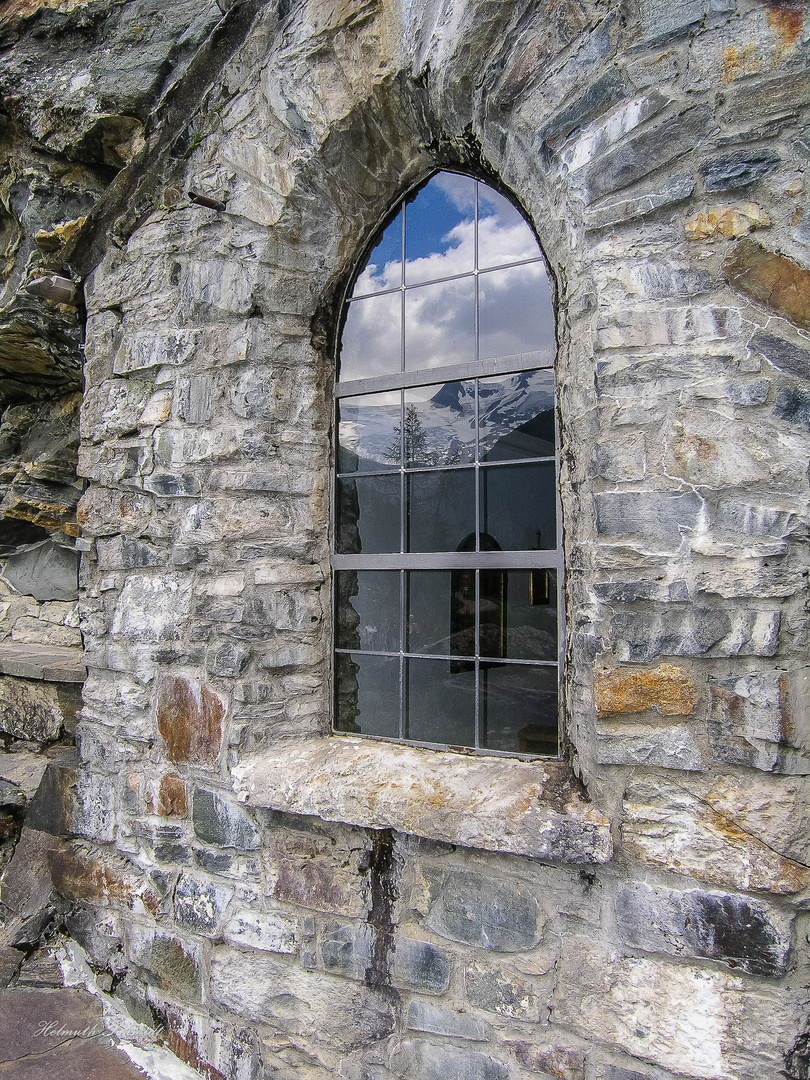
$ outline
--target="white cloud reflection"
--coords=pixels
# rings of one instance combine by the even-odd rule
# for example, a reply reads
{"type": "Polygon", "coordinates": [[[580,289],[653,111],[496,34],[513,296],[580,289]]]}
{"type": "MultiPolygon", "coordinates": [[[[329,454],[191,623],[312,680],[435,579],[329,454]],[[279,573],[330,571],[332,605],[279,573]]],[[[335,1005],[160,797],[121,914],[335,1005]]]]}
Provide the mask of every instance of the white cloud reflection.
{"type": "MultiPolygon", "coordinates": [[[[406,210],[407,228],[415,239],[408,249],[434,247],[405,263],[406,284],[433,282],[405,291],[405,369],[412,370],[472,362],[475,358],[475,280],[471,273],[475,264],[474,185],[468,177],[443,172],[426,186],[425,208],[420,207],[419,196],[406,210]],[[438,280],[461,274],[471,275],[451,281],[438,280]],[[446,197],[437,200],[435,188],[446,197]],[[432,246],[426,238],[437,237],[432,246]]],[[[534,234],[516,209],[505,198],[479,182],[478,267],[504,267],[479,274],[479,358],[512,355],[555,347],[554,318],[546,272],[534,234]],[[507,265],[536,257],[538,262],[517,268],[507,265]]],[[[400,371],[402,340],[402,308],[401,291],[389,294],[364,296],[350,304],[342,341],[340,380],[364,378],[400,371]]],[[[397,218],[384,235],[354,287],[355,296],[401,287],[401,218],[397,218]]]]}

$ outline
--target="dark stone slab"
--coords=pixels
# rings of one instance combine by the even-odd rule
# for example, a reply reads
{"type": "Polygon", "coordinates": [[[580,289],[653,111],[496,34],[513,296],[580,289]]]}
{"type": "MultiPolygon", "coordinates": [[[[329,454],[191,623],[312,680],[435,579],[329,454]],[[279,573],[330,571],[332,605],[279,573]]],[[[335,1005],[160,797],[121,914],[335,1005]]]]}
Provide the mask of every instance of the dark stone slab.
{"type": "MultiPolygon", "coordinates": [[[[0,1063],[18,1061],[30,1055],[39,1055],[56,1048],[64,1049],[64,1043],[72,1039],[82,1039],[86,1046],[93,1037],[104,1033],[102,1006],[100,1002],[87,992],[74,989],[64,989],[48,992],[20,988],[0,991],[0,1016],[4,1017],[0,1029],[0,1063]]],[[[63,1076],[60,1070],[55,1075],[63,1076]]],[[[38,1075],[46,1076],[44,1071],[38,1075]]]]}
{"type": "Polygon", "coordinates": [[[71,601],[78,598],[78,575],[79,553],[48,540],[34,546],[6,557],[2,576],[22,594],[32,596],[41,602],[53,600],[71,601]]]}
{"type": "Polygon", "coordinates": [[[704,185],[706,193],[742,188],[763,178],[775,170],[781,162],[781,158],[776,152],[766,149],[750,150],[741,150],[722,156],[709,159],[701,163],[699,170],[704,181],[704,185]]]}
{"type": "Polygon", "coordinates": [[[709,106],[696,106],[638,134],[591,164],[585,172],[585,181],[588,192],[588,201],[592,202],[611,192],[627,187],[696,147],[716,126],[709,106]]]}
{"type": "Polygon", "coordinates": [[[144,489],[162,497],[192,497],[198,495],[201,491],[201,484],[199,479],[192,474],[154,474],[144,480],[144,489]]]}
{"type": "Polygon", "coordinates": [[[621,888],[617,897],[616,908],[618,925],[628,944],[646,951],[719,961],[753,975],[779,977],[787,971],[791,949],[790,922],[777,916],[767,904],[742,895],[697,890],[681,891],[642,885],[621,888]]]}
{"type": "Polygon", "coordinates": [[[783,388],[778,393],[774,409],[775,416],[810,432],[810,391],[797,388],[783,388]]]}
{"type": "Polygon", "coordinates": [[[56,836],[63,836],[71,833],[74,810],[74,789],[77,777],[76,765],[74,761],[67,762],[51,762],[46,769],[38,789],[31,802],[25,823],[30,828],[56,836]]]}
{"type": "Polygon", "coordinates": [[[440,994],[446,990],[449,984],[451,972],[451,961],[449,955],[442,949],[428,942],[405,938],[396,938],[393,960],[392,982],[399,988],[425,993],[440,994]]]}
{"type": "Polygon", "coordinates": [[[436,889],[435,896],[426,922],[429,927],[445,938],[483,948],[512,952],[533,948],[542,936],[542,919],[536,899],[521,885],[499,881],[471,871],[449,871],[436,889]]]}
{"type": "Polygon", "coordinates": [[[53,1080],[57,1077],[61,1080],[148,1080],[147,1074],[138,1067],[122,1052],[97,1042],[78,1038],[40,1057],[15,1062],[15,1080],[53,1080]]]}
{"type": "Polygon", "coordinates": [[[775,334],[764,332],[759,332],[752,337],[749,345],[764,355],[774,366],[787,373],[804,378],[810,377],[810,350],[775,334]]]}
{"type": "Polygon", "coordinates": [[[643,38],[646,44],[664,43],[682,36],[697,28],[709,14],[717,12],[731,12],[736,10],[736,0],[640,0],[639,7],[643,38]]]}
{"type": "Polygon", "coordinates": [[[562,111],[554,115],[540,131],[541,140],[547,141],[557,136],[566,136],[577,127],[622,99],[627,94],[622,76],[617,69],[611,69],[588,87],[583,94],[562,111]]]}
{"type": "Polygon", "coordinates": [[[11,946],[5,945],[0,945],[0,989],[5,989],[15,978],[19,969],[24,956],[23,952],[11,946]]]}
{"type": "Polygon", "coordinates": [[[247,850],[256,850],[261,842],[257,829],[247,812],[238,804],[223,797],[220,793],[201,787],[194,788],[192,807],[192,817],[195,834],[203,842],[220,847],[247,850]]]}

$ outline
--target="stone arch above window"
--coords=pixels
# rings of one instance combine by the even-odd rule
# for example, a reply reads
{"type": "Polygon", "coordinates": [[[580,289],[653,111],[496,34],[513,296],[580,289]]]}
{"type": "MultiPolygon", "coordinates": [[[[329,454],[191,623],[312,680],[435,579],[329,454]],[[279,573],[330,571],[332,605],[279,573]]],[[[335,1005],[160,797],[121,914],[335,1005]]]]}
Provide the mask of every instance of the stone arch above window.
{"type": "Polygon", "coordinates": [[[435,747],[457,746],[481,752],[555,756],[558,750],[559,595],[562,582],[554,381],[555,315],[543,254],[528,223],[508,199],[480,180],[460,172],[440,171],[402,200],[356,276],[344,306],[337,389],[337,461],[334,565],[336,580],[335,730],[435,747]]]}

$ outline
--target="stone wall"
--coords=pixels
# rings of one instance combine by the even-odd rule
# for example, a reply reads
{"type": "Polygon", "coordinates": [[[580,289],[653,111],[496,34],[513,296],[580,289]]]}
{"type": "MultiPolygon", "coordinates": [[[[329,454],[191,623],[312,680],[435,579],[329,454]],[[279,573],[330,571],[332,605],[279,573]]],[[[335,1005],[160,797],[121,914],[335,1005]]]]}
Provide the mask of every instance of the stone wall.
{"type": "Polygon", "coordinates": [[[71,905],[64,924],[120,1001],[208,1080],[342,1076],[354,1080],[546,1080],[801,1079],[807,1076],[808,717],[806,584],[810,421],[810,262],[803,174],[809,156],[807,34],[802,7],[745,0],[576,4],[309,0],[293,4],[234,4],[158,106],[138,150],[64,252],[65,265],[86,278],[87,331],[80,473],[89,482],[77,513],[84,537],[82,623],[89,674],[78,733],[80,766],[59,772],[64,810],[49,857],[54,886],[71,905]],[[445,166],[467,169],[510,190],[536,228],[557,285],[568,639],[563,762],[498,763],[330,736],[329,487],[336,316],[342,289],[388,209],[409,186],[445,166]]]}

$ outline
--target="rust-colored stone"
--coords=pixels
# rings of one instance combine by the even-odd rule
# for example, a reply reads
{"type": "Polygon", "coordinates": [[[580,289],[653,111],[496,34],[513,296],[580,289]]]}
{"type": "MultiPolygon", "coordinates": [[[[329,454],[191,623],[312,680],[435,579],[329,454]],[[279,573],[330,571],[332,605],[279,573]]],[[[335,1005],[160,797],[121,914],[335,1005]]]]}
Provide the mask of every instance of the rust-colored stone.
{"type": "Polygon", "coordinates": [[[711,205],[686,220],[684,226],[686,238],[691,241],[702,240],[731,239],[740,237],[758,228],[770,225],[770,220],[766,212],[755,203],[741,203],[727,206],[711,205]]]}
{"type": "Polygon", "coordinates": [[[196,1034],[189,1025],[185,1035],[178,1028],[180,1021],[172,1015],[169,1022],[168,1048],[177,1057],[197,1071],[207,1080],[227,1080],[224,1074],[206,1061],[200,1056],[196,1034]]]}
{"type": "Polygon", "coordinates": [[[766,10],[766,17],[768,25],[780,40],[780,50],[783,54],[794,46],[803,28],[803,13],[801,7],[782,3],[775,3],[768,6],[766,10]]]}
{"type": "Polygon", "coordinates": [[[584,1080],[585,1074],[586,1056],[582,1051],[568,1048],[547,1048],[522,1040],[507,1040],[507,1044],[513,1051],[519,1063],[525,1067],[563,1080],[584,1080]]]}
{"type": "Polygon", "coordinates": [[[272,894],[276,899],[301,905],[311,909],[352,916],[358,915],[363,911],[358,888],[358,878],[347,868],[342,868],[325,859],[294,860],[281,859],[276,865],[277,875],[272,894]]]}
{"type": "Polygon", "coordinates": [[[158,799],[157,812],[159,816],[169,816],[184,817],[187,812],[187,801],[185,784],[175,772],[163,776],[161,780],[158,799]]]}
{"type": "Polygon", "coordinates": [[[632,670],[623,668],[611,670],[596,669],[595,674],[595,691],[597,710],[600,715],[623,713],[636,713],[654,709],[663,715],[693,715],[698,699],[697,689],[688,671],[673,665],[663,664],[654,669],[632,670]]]}
{"type": "Polygon", "coordinates": [[[220,698],[205,685],[198,688],[180,676],[170,676],[163,681],[158,702],[157,717],[158,728],[166,744],[168,757],[173,762],[191,762],[202,764],[215,765],[219,754],[222,732],[222,721],[225,710],[220,698]]]}
{"type": "Polygon", "coordinates": [[[788,257],[769,251],[753,240],[745,239],[739,242],[724,263],[724,274],[726,279],[737,291],[788,319],[798,327],[806,330],[810,329],[810,272],[788,257]]]}
{"type": "Polygon", "coordinates": [[[154,914],[159,906],[159,896],[136,875],[120,871],[100,860],[91,858],[88,853],[73,845],[47,853],[53,885],[57,892],[70,899],[96,901],[121,900],[131,909],[142,905],[154,914]]]}

